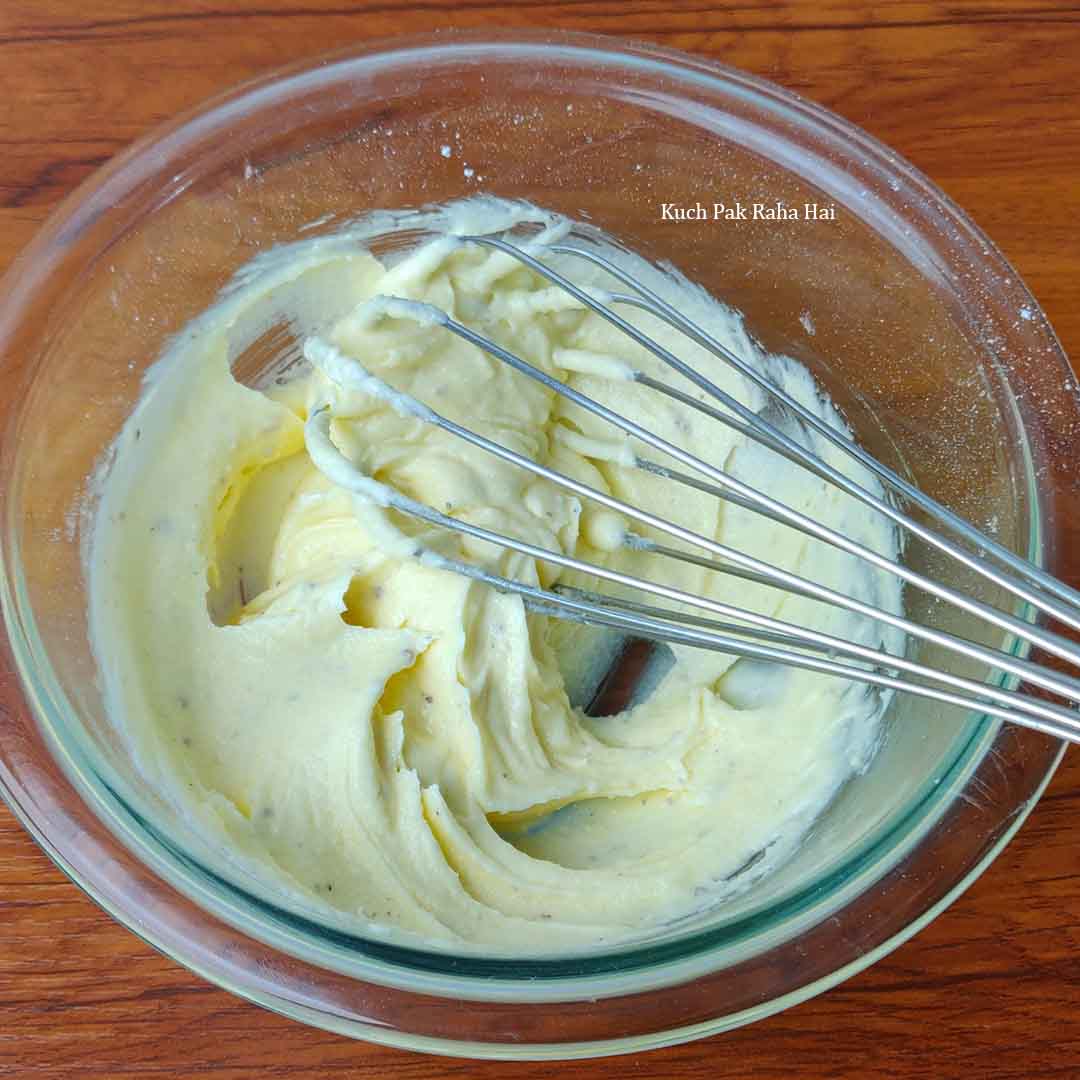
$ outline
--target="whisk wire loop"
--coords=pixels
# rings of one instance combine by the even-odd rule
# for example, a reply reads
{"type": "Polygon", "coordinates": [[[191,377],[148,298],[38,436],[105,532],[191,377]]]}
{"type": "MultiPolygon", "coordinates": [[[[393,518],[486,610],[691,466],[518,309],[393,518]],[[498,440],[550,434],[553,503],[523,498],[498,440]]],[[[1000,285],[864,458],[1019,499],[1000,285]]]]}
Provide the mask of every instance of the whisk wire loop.
{"type": "MultiPolygon", "coordinates": [[[[460,239],[509,254],[613,325],[723,408],[642,372],[630,371],[626,377],[727,425],[823,479],[1038,611],[1080,630],[1080,594],[979,531],[869,455],[862,447],[797,401],[618,266],[591,250],[559,243],[544,250],[589,261],[632,290],[633,294],[592,294],[523,249],[493,235],[460,239]],[[754,412],[612,309],[619,302],[650,312],[760,386],[789,413],[876,475],[890,489],[975,547],[970,551],[911,517],[898,506],[858,483],[759,413],[754,412]],[[1009,568],[1013,575],[989,564],[988,555],[1009,568]]],[[[403,513],[437,529],[451,531],[677,605],[672,609],[613,595],[563,587],[548,589],[500,575],[474,563],[448,557],[414,541],[411,555],[520,597],[529,610],[677,645],[685,645],[830,674],[983,712],[1080,743],[1080,719],[1074,709],[947,671],[862,644],[568,555],[445,514],[365,475],[343,456],[331,439],[331,410],[326,406],[311,412],[305,430],[308,450],[317,466],[357,496],[403,513]]],[[[453,421],[373,376],[355,359],[316,337],[305,342],[304,355],[334,382],[384,400],[402,414],[434,426],[499,459],[687,545],[689,551],[629,533],[623,543],[661,558],[676,559],[842,608],[1077,703],[1080,699],[1080,678],[951,633],[925,626],[747,554],[565,475],[453,421]]],[[[636,440],[684,466],[689,472],[630,453],[625,464],[728,501],[843,551],[1058,658],[1080,666],[1080,648],[1059,635],[934,580],[780,502],[591,397],[431,305],[387,296],[373,301],[382,314],[440,327],[636,440]]]]}

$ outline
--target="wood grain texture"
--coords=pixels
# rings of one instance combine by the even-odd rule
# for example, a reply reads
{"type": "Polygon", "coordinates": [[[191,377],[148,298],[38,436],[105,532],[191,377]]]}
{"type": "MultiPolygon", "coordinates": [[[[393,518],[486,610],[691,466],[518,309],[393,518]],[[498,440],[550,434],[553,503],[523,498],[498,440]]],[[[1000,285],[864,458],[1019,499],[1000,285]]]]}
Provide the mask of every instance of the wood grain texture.
{"type": "MultiPolygon", "coordinates": [[[[577,2],[322,0],[10,0],[0,7],[0,270],[6,266],[60,199],[101,163],[155,123],[238,81],[279,64],[370,37],[447,25],[560,27],[633,36],[718,58],[773,79],[830,106],[899,150],[944,187],[996,240],[1036,293],[1069,352],[1080,348],[1080,7],[1040,0],[1013,3],[897,0],[886,5],[839,0],[754,4],[736,0],[585,0],[577,2]]],[[[1076,1077],[1080,1067],[1080,758],[1072,754],[1021,834],[979,882],[941,918],[890,957],[828,994],[746,1030],[649,1055],[562,1066],[465,1063],[374,1048],[302,1027],[234,999],[163,958],[105,916],[57,871],[6,811],[0,809],[0,1078],[254,1077],[536,1078],[556,1072],[590,1078],[947,1077],[1076,1077]]]]}

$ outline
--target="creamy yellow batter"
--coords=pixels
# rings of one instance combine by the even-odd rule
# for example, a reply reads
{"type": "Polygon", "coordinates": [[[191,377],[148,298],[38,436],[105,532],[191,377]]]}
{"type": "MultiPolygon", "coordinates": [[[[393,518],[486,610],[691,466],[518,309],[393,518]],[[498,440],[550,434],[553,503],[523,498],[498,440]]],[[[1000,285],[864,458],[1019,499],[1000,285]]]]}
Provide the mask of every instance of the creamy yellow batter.
{"type": "MultiPolygon", "coordinates": [[[[615,717],[591,718],[570,704],[566,688],[613,648],[609,636],[525,612],[521,601],[412,557],[415,544],[530,582],[587,585],[572,573],[414,522],[348,491],[314,463],[304,440],[307,415],[328,404],[332,445],[359,470],[449,514],[535,543],[874,645],[881,628],[813,601],[623,547],[620,518],[393,408],[304,363],[259,390],[235,382],[229,363],[267,328],[287,322],[294,342],[319,339],[309,356],[337,355],[487,437],[617,497],[845,592],[899,611],[899,586],[853,558],[749,512],[633,468],[626,436],[444,330],[366,304],[380,293],[429,302],[569,384],[863,544],[895,553],[894,533],[857,503],[727,428],[616,375],[623,364],[672,380],[653,356],[505,255],[439,238],[386,265],[366,251],[370,237],[408,227],[459,235],[534,222],[550,240],[569,226],[532,206],[480,200],[423,213],[377,215],[342,234],[286,247],[257,259],[210,310],[179,337],[157,365],[103,472],[89,567],[92,628],[107,704],[147,772],[231,855],[255,867],[273,888],[366,926],[453,949],[548,954],[625,942],[723,900],[783,862],[847,776],[867,765],[879,738],[882,699],[844,681],[680,647],[647,699],[615,717]]],[[[619,252],[625,266],[809,407],[841,424],[802,366],[756,348],[736,315],[676,276],[619,252]]],[[[764,393],[645,313],[628,316],[753,409],[766,408],[764,393]]],[[[874,490],[876,481],[806,434],[821,455],[874,490]]],[[[607,287],[601,270],[555,259],[577,282],[607,287]]]]}

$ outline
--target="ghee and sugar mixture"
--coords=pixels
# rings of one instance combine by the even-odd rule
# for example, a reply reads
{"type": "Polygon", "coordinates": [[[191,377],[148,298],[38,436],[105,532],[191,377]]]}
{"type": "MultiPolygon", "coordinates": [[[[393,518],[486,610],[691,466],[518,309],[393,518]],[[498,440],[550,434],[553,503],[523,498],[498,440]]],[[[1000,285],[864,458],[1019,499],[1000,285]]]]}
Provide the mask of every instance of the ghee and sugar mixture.
{"type": "MultiPolygon", "coordinates": [[[[617,716],[589,717],[567,696],[584,671],[612,654],[610,635],[526,612],[521,600],[416,558],[395,537],[543,586],[592,584],[572,572],[422,525],[345,489],[317,467],[304,444],[308,412],[330,405],[332,443],[358,470],[448,514],[544,546],[877,647],[881,627],[824,604],[624,546],[624,529],[674,543],[391,407],[306,363],[261,389],[236,382],[229,362],[264,329],[287,320],[298,339],[317,338],[452,420],[574,478],[707,536],[890,610],[900,610],[899,584],[847,555],[748,511],[634,468],[627,436],[443,329],[371,307],[370,298],[386,294],[429,303],[597,400],[846,535],[888,554],[897,551],[892,529],[853,500],[728,428],[612,373],[624,363],[670,381],[675,378],[646,350],[503,253],[439,238],[383,264],[366,249],[369,238],[406,227],[453,235],[535,223],[546,240],[562,235],[569,223],[525,204],[478,199],[433,211],[376,215],[342,234],[293,244],[258,258],[150,371],[143,395],[104,466],[89,562],[92,632],[107,704],[143,768],[218,844],[280,892],[368,928],[450,948],[542,954],[621,943],[718,903],[785,861],[844,780],[868,764],[879,739],[883,699],[845,681],[680,646],[645,697],[617,716]]],[[[733,313],[684,280],[612,248],[623,265],[821,417],[842,424],[805,369],[790,359],[762,354],[733,313]]],[[[648,314],[625,315],[754,410],[770,408],[761,390],[648,314]]],[[[818,453],[874,491],[876,482],[810,433],[799,431],[818,453]]],[[[600,269],[551,258],[581,284],[610,285],[600,269]]]]}

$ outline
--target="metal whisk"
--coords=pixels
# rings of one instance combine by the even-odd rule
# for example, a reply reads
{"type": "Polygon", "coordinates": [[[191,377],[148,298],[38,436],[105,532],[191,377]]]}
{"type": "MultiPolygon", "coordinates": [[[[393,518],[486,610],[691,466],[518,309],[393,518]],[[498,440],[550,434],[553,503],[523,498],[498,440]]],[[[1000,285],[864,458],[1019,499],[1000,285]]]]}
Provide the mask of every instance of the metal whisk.
{"type": "MultiPolygon", "coordinates": [[[[479,235],[460,239],[507,254],[577,300],[701,390],[713,405],[641,372],[627,370],[626,376],[759,442],[841,490],[1041,614],[1080,631],[1080,593],[988,537],[870,455],[843,432],[832,427],[615,264],[594,251],[567,243],[549,243],[544,251],[588,261],[613,276],[628,292],[587,291],[520,247],[499,237],[479,235]],[[940,529],[921,524],[886,498],[862,486],[720,388],[617,313],[620,305],[648,311],[739,371],[810,428],[878,477],[885,488],[935,521],[940,529]]],[[[1071,741],[1080,742],[1080,719],[1074,710],[1021,691],[1003,689],[848,640],[582,560],[449,516],[359,472],[330,441],[331,412],[326,408],[313,411],[306,424],[306,445],[315,464],[342,487],[425,522],[597,578],[679,608],[558,586],[549,589],[520,582],[415,545],[412,555],[518,596],[534,612],[617,630],[628,635],[798,667],[981,711],[1071,741]]],[[[1048,667],[911,620],[769,564],[566,476],[452,421],[407,394],[394,390],[322,339],[307,340],[304,355],[339,385],[380,398],[401,414],[435,426],[500,459],[695,548],[700,555],[628,534],[627,543],[661,558],[675,559],[833,604],[1006,674],[1080,704],[1080,680],[1048,667]]],[[[601,404],[428,304],[384,296],[376,302],[386,314],[441,327],[686,468],[687,473],[636,455],[636,467],[754,511],[844,551],[1054,657],[1080,665],[1080,649],[1061,636],[951,588],[804,515],[601,404]]]]}

